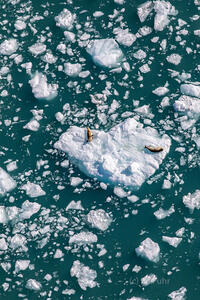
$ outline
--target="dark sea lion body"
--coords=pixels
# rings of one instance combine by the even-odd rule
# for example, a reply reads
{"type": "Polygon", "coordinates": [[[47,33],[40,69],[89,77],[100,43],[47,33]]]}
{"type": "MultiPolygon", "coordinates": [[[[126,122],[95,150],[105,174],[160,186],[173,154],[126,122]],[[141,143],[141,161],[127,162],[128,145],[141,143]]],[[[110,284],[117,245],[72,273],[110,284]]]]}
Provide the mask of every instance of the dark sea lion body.
{"type": "Polygon", "coordinates": [[[93,137],[93,135],[90,129],[88,127],[87,129],[87,141],[90,142],[92,141],[93,137]]]}

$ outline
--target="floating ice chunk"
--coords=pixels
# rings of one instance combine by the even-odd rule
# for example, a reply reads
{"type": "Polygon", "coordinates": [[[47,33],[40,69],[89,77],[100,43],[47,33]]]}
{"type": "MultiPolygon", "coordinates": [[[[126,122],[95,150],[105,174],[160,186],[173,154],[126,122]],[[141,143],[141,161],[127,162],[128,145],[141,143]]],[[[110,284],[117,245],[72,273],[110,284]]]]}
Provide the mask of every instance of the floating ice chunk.
{"type": "Polygon", "coordinates": [[[190,117],[194,116],[196,114],[200,114],[200,99],[198,98],[191,97],[189,96],[183,95],[179,97],[178,100],[175,101],[173,105],[174,109],[179,112],[185,113],[190,117]]]}
{"type": "Polygon", "coordinates": [[[107,230],[110,225],[112,221],[112,218],[108,215],[110,214],[106,213],[103,209],[98,209],[96,210],[92,210],[88,213],[87,218],[88,222],[91,223],[92,227],[94,227],[103,231],[107,230]]]}
{"type": "Polygon", "coordinates": [[[54,255],[54,259],[58,259],[63,257],[64,255],[64,253],[59,249],[57,249],[54,255]]]}
{"type": "Polygon", "coordinates": [[[29,51],[34,55],[36,56],[41,54],[45,52],[46,50],[46,45],[42,43],[37,43],[33,44],[33,45],[29,47],[29,51]]]}
{"type": "Polygon", "coordinates": [[[120,66],[123,59],[123,54],[117,43],[114,39],[98,39],[100,40],[95,40],[91,41],[87,47],[86,51],[91,55],[94,62],[96,64],[104,67],[113,68],[120,66]]]}
{"type": "Polygon", "coordinates": [[[150,238],[146,238],[140,245],[139,247],[135,249],[137,255],[143,257],[148,260],[152,261],[153,262],[158,262],[159,260],[160,249],[159,245],[151,240],[150,238]]]}
{"type": "Polygon", "coordinates": [[[182,57],[178,54],[172,53],[174,54],[172,54],[166,58],[168,62],[174,64],[174,65],[178,65],[181,61],[182,57]]]}
{"type": "Polygon", "coordinates": [[[14,250],[21,248],[19,249],[25,249],[25,245],[27,242],[26,237],[24,235],[20,234],[16,234],[11,238],[10,245],[8,246],[14,250]]]}
{"type": "Polygon", "coordinates": [[[8,246],[6,241],[5,238],[1,238],[0,241],[0,251],[4,251],[8,249],[8,246]]]}
{"type": "Polygon", "coordinates": [[[156,94],[158,96],[164,96],[167,92],[168,94],[169,89],[164,86],[165,87],[159,87],[152,91],[152,93],[156,94]]]}
{"type": "Polygon", "coordinates": [[[75,34],[73,32],[69,31],[64,31],[64,35],[67,41],[74,43],[75,41],[75,34]]]}
{"type": "Polygon", "coordinates": [[[118,43],[123,45],[129,47],[134,43],[136,39],[135,35],[129,32],[128,29],[123,30],[121,29],[117,29],[117,30],[113,32],[116,34],[116,39],[118,43]]]}
{"type": "Polygon", "coordinates": [[[9,173],[10,172],[11,172],[17,169],[17,162],[16,161],[12,161],[10,162],[6,165],[6,168],[9,173]]]}
{"type": "Polygon", "coordinates": [[[115,187],[113,191],[115,195],[116,195],[120,198],[128,197],[127,196],[128,194],[120,187],[115,187]]]}
{"type": "Polygon", "coordinates": [[[65,67],[64,71],[68,76],[72,76],[73,77],[78,76],[82,69],[81,63],[80,65],[79,63],[73,64],[69,63],[65,63],[64,66],[65,67]]]}
{"type": "Polygon", "coordinates": [[[156,130],[150,127],[143,128],[143,124],[138,123],[135,119],[131,118],[114,127],[107,133],[100,131],[93,130],[94,137],[91,143],[86,143],[87,138],[86,133],[86,129],[74,126],[68,129],[66,133],[62,134],[58,142],[55,143],[55,148],[59,149],[69,154],[75,164],[85,173],[90,176],[95,177],[101,181],[116,185],[120,184],[128,186],[134,189],[138,189],[148,177],[154,174],[159,167],[166,155],[169,151],[171,142],[168,136],[160,137],[156,130]],[[164,150],[158,153],[153,153],[144,149],[145,145],[158,146],[162,146],[164,150]]]}
{"type": "Polygon", "coordinates": [[[147,18],[153,9],[154,6],[152,1],[148,1],[140,5],[137,9],[137,13],[140,20],[140,22],[144,22],[147,18]]]}
{"type": "Polygon", "coordinates": [[[27,269],[30,263],[30,260],[17,260],[15,264],[15,272],[17,273],[21,271],[23,271],[27,269]]]}
{"type": "Polygon", "coordinates": [[[32,182],[28,182],[22,186],[21,187],[22,190],[25,190],[27,195],[32,198],[37,197],[43,196],[46,195],[46,192],[43,190],[42,189],[38,184],[30,183],[32,182]]]}
{"type": "Polygon", "coordinates": [[[16,20],[16,21],[14,25],[16,29],[20,31],[20,30],[24,30],[26,28],[26,24],[23,20],[20,19],[16,20]]]}
{"type": "Polygon", "coordinates": [[[16,39],[10,39],[6,40],[0,44],[0,55],[7,55],[9,56],[17,51],[18,47],[18,44],[16,39]]]}
{"type": "Polygon", "coordinates": [[[56,84],[49,84],[48,85],[46,76],[41,73],[37,72],[35,74],[29,82],[32,88],[32,91],[36,99],[51,99],[57,96],[57,91],[58,85],[56,84]]]}
{"type": "Polygon", "coordinates": [[[173,213],[175,212],[174,206],[173,205],[168,209],[170,210],[164,210],[161,208],[158,210],[154,212],[155,217],[160,220],[165,218],[169,216],[173,213]]]}
{"type": "Polygon", "coordinates": [[[84,210],[84,209],[81,204],[81,201],[80,200],[76,202],[75,201],[71,201],[68,205],[65,210],[66,210],[66,211],[71,209],[80,210],[84,210]]]}
{"type": "Polygon", "coordinates": [[[182,84],[180,88],[182,94],[183,94],[194,97],[200,98],[200,85],[190,84],[182,84]]]}
{"type": "Polygon", "coordinates": [[[147,286],[154,283],[157,279],[157,278],[155,274],[152,274],[144,276],[141,280],[141,284],[144,286],[147,286]]]}
{"type": "Polygon", "coordinates": [[[80,245],[84,245],[94,243],[98,242],[97,241],[97,236],[94,234],[90,232],[83,232],[85,231],[81,232],[70,237],[69,242],[69,244],[75,244],[73,243],[80,245]]]}
{"type": "Polygon", "coordinates": [[[23,128],[26,129],[30,130],[35,132],[39,130],[40,124],[37,120],[33,118],[33,119],[28,122],[23,128]]]}
{"type": "Polygon", "coordinates": [[[26,288],[32,290],[37,291],[41,290],[42,286],[39,282],[34,279],[29,279],[26,284],[26,288]]]}
{"type": "Polygon", "coordinates": [[[162,240],[165,242],[166,242],[170,245],[176,248],[182,240],[182,238],[174,237],[172,237],[162,236],[162,240]]]}
{"type": "Polygon", "coordinates": [[[172,6],[170,2],[164,1],[155,1],[154,4],[154,9],[156,14],[154,20],[154,29],[158,31],[162,31],[169,23],[170,19],[169,21],[168,15],[176,15],[177,13],[177,12],[174,7],[175,6],[172,6]]]}
{"type": "Polygon", "coordinates": [[[114,0],[114,2],[120,5],[123,5],[124,4],[124,0],[114,0]]]}
{"type": "Polygon", "coordinates": [[[100,17],[104,15],[105,14],[101,11],[95,11],[93,14],[94,17],[100,17]]]}
{"type": "Polygon", "coordinates": [[[10,221],[14,219],[18,214],[19,210],[18,208],[14,206],[15,207],[10,207],[0,206],[0,223],[5,224],[10,221]]]}
{"type": "Polygon", "coordinates": [[[22,205],[19,215],[19,219],[21,220],[28,219],[34,214],[35,214],[40,210],[41,206],[39,203],[33,202],[29,202],[27,199],[22,205]]]}
{"type": "Polygon", "coordinates": [[[69,29],[68,30],[72,29],[75,17],[68,9],[63,9],[63,10],[59,15],[55,17],[56,25],[65,29],[69,29]]]}
{"type": "Polygon", "coordinates": [[[42,57],[43,61],[44,61],[50,64],[53,64],[57,61],[57,57],[54,56],[51,52],[52,51],[47,51],[47,53],[42,57]]]}
{"type": "Polygon", "coordinates": [[[189,193],[183,197],[183,201],[184,205],[190,209],[192,213],[195,208],[198,209],[200,209],[200,190],[196,190],[193,194],[189,193]]]}
{"type": "Polygon", "coordinates": [[[77,186],[83,182],[83,179],[82,179],[78,177],[71,177],[70,182],[71,185],[75,187],[76,186],[77,186]]]}
{"type": "Polygon", "coordinates": [[[97,282],[95,280],[97,276],[97,272],[96,271],[91,269],[87,266],[83,266],[85,265],[79,262],[81,261],[77,260],[73,262],[72,269],[71,267],[70,273],[72,277],[75,276],[78,280],[79,286],[84,290],[88,289],[86,287],[93,288],[97,285],[97,282]]]}
{"type": "Polygon", "coordinates": [[[16,187],[16,183],[9,174],[0,167],[0,196],[4,196],[6,193],[10,191],[16,187]]]}
{"type": "Polygon", "coordinates": [[[182,287],[178,290],[174,291],[168,295],[169,298],[177,300],[185,300],[185,295],[187,291],[188,290],[184,287],[182,287]]]}
{"type": "Polygon", "coordinates": [[[141,60],[145,58],[146,58],[146,53],[141,49],[140,49],[133,54],[133,55],[136,59],[141,60]]]}

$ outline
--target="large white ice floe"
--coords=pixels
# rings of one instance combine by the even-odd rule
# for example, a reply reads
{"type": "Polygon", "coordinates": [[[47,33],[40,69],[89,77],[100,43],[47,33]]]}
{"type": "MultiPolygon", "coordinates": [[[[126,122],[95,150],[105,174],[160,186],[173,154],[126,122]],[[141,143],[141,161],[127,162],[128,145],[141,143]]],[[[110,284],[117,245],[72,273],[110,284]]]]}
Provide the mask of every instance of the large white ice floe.
{"type": "Polygon", "coordinates": [[[182,94],[194,97],[200,98],[200,85],[196,85],[191,83],[187,84],[182,84],[180,87],[181,92],[182,94]]]}
{"type": "Polygon", "coordinates": [[[186,299],[185,296],[185,295],[187,291],[188,290],[184,287],[181,287],[181,288],[175,291],[174,291],[168,295],[169,298],[177,300],[182,300],[186,299]]]}
{"type": "Polygon", "coordinates": [[[56,25],[59,27],[70,30],[71,29],[72,29],[75,17],[68,9],[63,9],[63,10],[59,15],[55,17],[56,25]]]}
{"type": "Polygon", "coordinates": [[[92,142],[87,142],[87,132],[86,128],[81,128],[74,126],[69,128],[66,132],[61,135],[58,142],[55,143],[54,147],[67,153],[72,160],[83,172],[92,177],[95,177],[99,180],[116,185],[121,184],[137,190],[144,182],[148,178],[154,174],[170,149],[171,141],[167,134],[161,137],[156,130],[150,127],[145,128],[133,118],[129,118],[120,124],[115,126],[108,132],[93,130],[94,137],[92,142]],[[161,146],[164,150],[158,153],[153,153],[143,147],[146,145],[155,146],[161,146]]]}
{"type": "Polygon", "coordinates": [[[58,85],[56,84],[49,84],[47,83],[47,79],[45,75],[39,72],[36,72],[34,76],[33,76],[31,80],[29,80],[29,84],[31,85],[33,94],[34,94],[35,98],[40,99],[45,99],[49,100],[57,96],[57,91],[58,85]]]}
{"type": "Polygon", "coordinates": [[[151,13],[154,8],[155,15],[154,20],[154,29],[157,31],[161,31],[168,25],[170,21],[169,16],[175,16],[177,13],[174,6],[172,6],[170,2],[166,1],[147,1],[138,7],[137,10],[138,16],[141,22],[144,22],[151,13]]]}
{"type": "Polygon", "coordinates": [[[70,273],[73,278],[74,275],[77,279],[80,287],[84,290],[88,289],[86,287],[93,288],[97,285],[97,282],[95,280],[97,276],[97,272],[96,271],[91,269],[83,264],[78,260],[77,260],[75,261],[74,261],[70,271],[70,273]]]}
{"type": "Polygon", "coordinates": [[[182,95],[174,102],[173,106],[176,111],[187,114],[189,117],[193,117],[195,115],[199,115],[200,113],[200,98],[190,97],[191,96],[182,95]]]}
{"type": "Polygon", "coordinates": [[[94,227],[103,231],[107,230],[112,221],[112,218],[108,215],[110,214],[106,213],[103,209],[99,209],[95,210],[91,210],[88,214],[87,217],[87,221],[94,227]]]}
{"type": "Polygon", "coordinates": [[[200,209],[200,190],[196,190],[193,194],[189,193],[183,197],[183,201],[184,205],[190,209],[192,213],[195,208],[198,209],[200,209]]]}
{"type": "Polygon", "coordinates": [[[86,50],[91,56],[95,64],[105,67],[112,68],[118,67],[120,66],[124,56],[117,42],[113,39],[95,39],[97,40],[92,40],[88,45],[86,49],[86,50]]]}
{"type": "Polygon", "coordinates": [[[12,178],[6,171],[1,168],[0,169],[0,196],[4,196],[6,193],[10,191],[16,187],[16,183],[14,179],[12,179],[12,178]]]}
{"type": "Polygon", "coordinates": [[[139,247],[135,249],[137,255],[142,257],[150,261],[154,262],[158,262],[159,260],[160,248],[158,244],[154,242],[149,238],[146,238],[140,245],[139,247]]]}
{"type": "Polygon", "coordinates": [[[18,44],[16,39],[10,39],[3,41],[0,45],[0,55],[5,55],[9,56],[17,51],[18,47],[18,44]]]}

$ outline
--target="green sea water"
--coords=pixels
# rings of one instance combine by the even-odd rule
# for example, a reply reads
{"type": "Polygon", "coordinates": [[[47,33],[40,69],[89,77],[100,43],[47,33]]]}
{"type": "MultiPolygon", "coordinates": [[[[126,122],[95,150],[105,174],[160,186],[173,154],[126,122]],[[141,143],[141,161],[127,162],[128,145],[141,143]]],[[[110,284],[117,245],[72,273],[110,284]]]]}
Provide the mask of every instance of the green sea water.
{"type": "Polygon", "coordinates": [[[180,74],[184,73],[189,74],[188,81],[199,82],[199,61],[200,37],[193,32],[200,29],[199,8],[198,1],[170,1],[179,14],[169,17],[170,21],[163,31],[154,31],[154,13],[142,24],[137,16],[137,8],[143,1],[124,1],[123,5],[111,1],[84,1],[80,0],[68,1],[6,1],[0,0],[0,43],[11,38],[17,39],[18,47],[14,55],[0,55],[0,166],[5,170],[9,162],[16,161],[17,168],[7,173],[16,181],[17,187],[0,198],[1,206],[21,208],[25,200],[38,203],[42,206],[37,213],[22,221],[10,221],[0,224],[0,238],[5,238],[8,248],[0,251],[0,299],[132,299],[168,299],[169,294],[183,287],[187,290],[184,297],[175,299],[200,299],[199,281],[200,277],[199,253],[200,249],[199,224],[199,210],[190,211],[183,203],[184,196],[200,188],[200,160],[197,140],[200,135],[198,113],[186,120],[185,115],[175,112],[173,104],[180,96],[180,74]],[[113,191],[113,186],[108,186],[106,190],[102,189],[100,182],[85,175],[70,160],[67,169],[60,164],[69,157],[65,154],[54,149],[53,144],[58,140],[60,135],[73,125],[98,129],[106,131],[131,116],[135,118],[145,126],[149,124],[163,134],[170,136],[172,143],[170,151],[154,175],[147,180],[138,191],[132,193],[140,199],[134,204],[126,197],[120,198],[113,191]],[[95,65],[85,49],[88,40],[99,38],[115,38],[114,28],[127,29],[137,37],[136,41],[130,46],[119,45],[130,67],[130,71],[122,69],[119,73],[95,65]],[[58,85],[58,95],[53,99],[36,99],[28,82],[36,71],[45,74],[49,83],[58,85]],[[79,286],[77,278],[70,275],[70,269],[76,259],[96,272],[95,287],[84,290],[79,286]],[[137,256],[135,250],[147,236],[160,245],[160,260],[154,263],[137,256]],[[56,26],[55,17],[65,8],[76,16],[72,31],[75,35],[75,43],[67,42],[62,28],[56,26]],[[97,209],[102,209],[108,213],[113,220],[105,232],[93,227],[87,222],[87,213],[97,209]],[[69,236],[88,230],[98,237],[98,242],[91,245],[69,245],[69,236]],[[81,63],[83,70],[91,73],[85,78],[67,76],[61,69],[66,62],[81,63]],[[21,187],[28,182],[38,184],[46,192],[44,196],[30,198],[21,187]],[[34,132],[23,127],[34,117],[31,110],[42,110],[39,129],[34,132]],[[181,243],[175,248],[162,240],[162,236],[175,237],[179,228],[184,228],[181,243]],[[29,47],[40,41],[47,46],[43,54],[34,55],[29,51],[29,47]],[[173,205],[175,212],[160,221],[153,213],[161,208],[168,210],[173,205]],[[10,247],[12,237],[17,234],[25,236],[24,247],[10,247]],[[107,90],[107,100],[101,105],[91,102],[91,95],[101,94],[107,90]],[[141,285],[141,278],[154,273],[158,280],[147,286],[141,285]],[[84,210],[66,210],[67,205],[72,201],[81,201],[84,210]],[[166,58],[174,52],[181,56],[181,62],[177,65],[169,63],[166,58]],[[167,94],[161,97],[152,93],[157,87],[166,85],[169,90],[167,94]],[[29,266],[24,270],[16,271],[16,260],[29,260],[29,266]],[[40,282],[40,288],[36,290],[27,289],[27,282],[30,278],[40,282]],[[44,53],[50,51],[56,59],[52,64],[43,60],[44,53]],[[134,108],[149,105],[150,114],[137,113],[134,108]],[[26,27],[22,30],[16,30],[15,21],[20,18],[24,20],[26,27]],[[145,36],[138,34],[142,26],[147,26],[153,30],[145,36]],[[135,58],[134,53],[140,49],[146,53],[146,57],[141,60],[135,58]],[[79,186],[72,186],[71,180],[74,176],[83,179],[79,186]],[[54,115],[60,111],[65,117],[63,122],[58,121],[54,115]],[[65,53],[61,53],[56,47],[62,42],[66,46],[65,53]],[[146,64],[150,67],[149,73],[142,73],[140,67],[146,64]],[[191,126],[185,128],[182,121],[195,120],[191,126]],[[114,100],[118,104],[114,112],[108,112],[114,100]],[[172,185],[167,189],[163,189],[163,182],[167,179],[172,185]],[[63,251],[60,259],[54,256],[57,249],[63,251]],[[31,73],[26,70],[25,64],[32,62],[31,73]],[[99,17],[92,16],[95,11],[100,11],[104,14],[99,17]],[[100,249],[106,249],[106,254],[99,256],[100,249]],[[142,267],[138,273],[132,269],[136,266],[142,267]],[[166,106],[162,105],[164,97],[168,97],[166,106]],[[166,48],[160,43],[166,39],[166,48]],[[1,71],[3,66],[8,68],[6,72],[1,71]],[[61,216],[67,219],[61,222],[61,216]],[[89,34],[85,40],[84,33],[89,34]],[[47,273],[51,275],[48,281],[47,273]]]}

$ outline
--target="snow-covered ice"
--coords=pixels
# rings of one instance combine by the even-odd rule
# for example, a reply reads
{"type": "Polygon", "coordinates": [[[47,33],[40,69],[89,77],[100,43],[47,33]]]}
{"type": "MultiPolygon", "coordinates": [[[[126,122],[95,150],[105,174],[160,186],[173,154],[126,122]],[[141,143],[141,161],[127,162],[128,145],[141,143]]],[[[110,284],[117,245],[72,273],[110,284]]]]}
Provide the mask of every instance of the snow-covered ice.
{"type": "Polygon", "coordinates": [[[110,225],[112,221],[112,218],[108,215],[110,214],[106,213],[103,209],[98,209],[96,210],[92,210],[88,213],[87,217],[87,221],[94,227],[103,231],[107,230],[110,225]]]}
{"type": "Polygon", "coordinates": [[[148,275],[147,275],[142,278],[141,279],[141,283],[143,286],[147,286],[154,283],[157,279],[156,275],[154,274],[150,274],[148,275]]]}
{"type": "Polygon", "coordinates": [[[161,208],[158,210],[154,212],[155,217],[160,220],[170,216],[171,214],[175,212],[174,206],[173,205],[167,210],[165,210],[161,208]]]}
{"type": "Polygon", "coordinates": [[[183,201],[184,205],[190,209],[192,213],[195,208],[198,209],[200,209],[200,190],[196,190],[193,194],[189,193],[183,197],[183,201]]]}
{"type": "Polygon", "coordinates": [[[64,73],[65,71],[66,75],[71,76],[73,77],[78,76],[82,69],[81,63],[80,65],[79,63],[73,64],[69,63],[65,63],[64,66],[64,73]]]}
{"type": "Polygon", "coordinates": [[[192,117],[197,114],[197,115],[200,114],[200,98],[190,97],[191,96],[182,95],[174,102],[173,106],[175,110],[182,113],[186,113],[189,117],[192,117]]]}
{"type": "Polygon", "coordinates": [[[181,288],[175,291],[174,291],[168,295],[169,298],[177,300],[185,300],[185,295],[187,291],[188,290],[184,287],[181,287],[181,288]]]}
{"type": "Polygon", "coordinates": [[[166,1],[155,1],[154,4],[154,9],[156,14],[154,20],[154,29],[157,31],[161,31],[169,24],[170,20],[168,17],[170,15],[174,16],[175,14],[176,16],[177,12],[174,7],[175,6],[172,6],[170,2],[166,1]]]}
{"type": "Polygon", "coordinates": [[[18,47],[18,43],[16,39],[10,39],[3,41],[0,45],[0,55],[7,55],[9,56],[17,51],[18,47]]]}
{"type": "Polygon", "coordinates": [[[140,5],[137,9],[138,16],[140,20],[140,22],[144,22],[151,12],[153,10],[154,6],[152,1],[148,1],[140,5]]]}
{"type": "Polygon", "coordinates": [[[148,260],[154,262],[158,262],[159,260],[160,248],[158,244],[153,241],[149,238],[146,238],[140,245],[139,247],[135,249],[137,255],[143,257],[148,260]]]}
{"type": "Polygon", "coordinates": [[[72,29],[75,17],[68,9],[63,9],[63,10],[59,15],[55,17],[56,25],[65,29],[71,30],[72,29]]]}
{"type": "Polygon", "coordinates": [[[34,55],[36,56],[41,54],[45,52],[46,50],[46,45],[42,43],[37,43],[33,44],[33,45],[29,47],[29,51],[34,55]]]}
{"type": "Polygon", "coordinates": [[[125,46],[129,47],[134,43],[136,39],[135,35],[129,32],[128,29],[122,30],[123,29],[118,29],[113,32],[116,34],[116,37],[115,37],[118,43],[125,46]]]}
{"type": "Polygon", "coordinates": [[[83,172],[92,177],[95,177],[100,180],[115,185],[121,184],[137,190],[144,182],[147,178],[154,174],[159,167],[166,155],[169,151],[171,142],[169,137],[165,135],[161,137],[156,130],[150,127],[144,128],[142,124],[138,123],[135,119],[131,118],[112,128],[109,132],[92,130],[94,137],[91,143],[87,143],[87,132],[86,128],[80,128],[75,126],[71,127],[60,137],[58,142],[55,143],[54,147],[67,153],[72,160],[83,172]],[[161,146],[164,150],[158,153],[153,153],[145,149],[145,145],[157,146],[161,146]]]}
{"type": "Polygon", "coordinates": [[[162,236],[162,240],[165,242],[166,242],[170,245],[176,248],[182,240],[182,238],[174,237],[162,236]]]}
{"type": "Polygon", "coordinates": [[[12,178],[6,171],[1,168],[0,169],[0,196],[4,196],[6,193],[10,191],[16,187],[16,183],[14,179],[12,179],[12,178]]]}
{"type": "Polygon", "coordinates": [[[22,127],[25,129],[27,129],[35,132],[39,130],[40,124],[37,120],[33,118],[34,119],[32,119],[24,126],[22,127]]]}
{"type": "Polygon", "coordinates": [[[39,72],[36,72],[34,76],[33,76],[31,80],[29,80],[29,84],[31,85],[33,94],[34,94],[35,98],[40,99],[45,99],[49,100],[57,96],[57,91],[58,85],[56,84],[49,84],[47,83],[47,79],[45,75],[39,72]]]}
{"type": "Polygon", "coordinates": [[[124,56],[117,42],[113,39],[98,39],[96,40],[92,40],[89,44],[86,49],[88,53],[89,54],[90,54],[95,64],[105,67],[111,68],[115,68],[120,66],[124,56]]]}
{"type": "Polygon", "coordinates": [[[40,284],[37,280],[33,279],[29,279],[28,281],[27,279],[26,288],[32,290],[37,291],[41,290],[42,287],[41,282],[40,284]]]}
{"type": "Polygon", "coordinates": [[[77,279],[80,287],[84,290],[88,289],[86,287],[93,288],[97,285],[97,282],[95,280],[97,276],[97,272],[96,271],[91,269],[83,264],[78,260],[77,260],[75,261],[74,261],[70,271],[70,273],[73,278],[74,275],[77,279]]]}
{"type": "Polygon", "coordinates": [[[152,93],[156,94],[158,96],[164,96],[167,92],[168,94],[169,89],[168,88],[164,86],[165,87],[159,87],[152,91],[152,93]]]}
{"type": "Polygon", "coordinates": [[[33,198],[35,197],[44,196],[46,194],[44,190],[42,190],[42,188],[37,184],[29,182],[27,182],[27,183],[21,186],[21,189],[26,191],[26,193],[29,197],[33,198]]]}
{"type": "Polygon", "coordinates": [[[174,53],[172,54],[168,56],[167,56],[166,60],[170,63],[176,65],[178,65],[181,61],[182,57],[178,54],[174,53]]]}
{"type": "Polygon", "coordinates": [[[27,269],[30,263],[30,260],[20,260],[20,259],[16,261],[15,266],[15,272],[18,273],[18,272],[23,271],[27,269]]]}
{"type": "Polygon", "coordinates": [[[97,236],[94,234],[90,232],[86,232],[85,231],[81,232],[70,237],[69,242],[69,244],[73,244],[74,243],[80,245],[84,245],[94,243],[98,242],[97,241],[97,236]]]}
{"type": "Polygon", "coordinates": [[[180,87],[181,93],[185,95],[189,95],[188,96],[200,98],[200,85],[197,85],[190,83],[186,84],[182,84],[180,87]]]}

